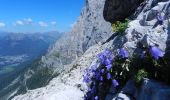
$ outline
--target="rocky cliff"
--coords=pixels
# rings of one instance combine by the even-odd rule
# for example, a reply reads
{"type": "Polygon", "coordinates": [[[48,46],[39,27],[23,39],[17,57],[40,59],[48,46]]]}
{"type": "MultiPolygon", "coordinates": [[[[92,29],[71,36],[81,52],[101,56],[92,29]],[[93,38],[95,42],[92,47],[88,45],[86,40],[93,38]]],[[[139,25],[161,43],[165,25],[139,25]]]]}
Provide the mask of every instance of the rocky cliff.
{"type": "Polygon", "coordinates": [[[103,17],[103,11],[105,0],[100,0],[100,2],[95,0],[86,0],[85,7],[83,7],[80,16],[76,22],[74,24],[72,29],[70,33],[65,33],[63,37],[60,39],[50,48],[49,49],[47,54],[40,59],[42,60],[37,61],[34,63],[27,69],[26,70],[22,76],[21,86],[23,86],[22,90],[17,94],[19,94],[28,90],[33,89],[39,88],[47,84],[52,78],[57,76],[63,71],[68,68],[69,70],[70,66],[67,66],[81,57],[88,48],[96,44],[99,44],[104,41],[109,37],[110,37],[112,33],[111,28],[111,24],[110,23],[105,21],[103,17]]]}
{"type": "MultiPolygon", "coordinates": [[[[63,66],[64,65],[69,64],[73,61],[79,57],[84,54],[84,53],[89,47],[99,43],[100,42],[104,41],[112,34],[111,29],[111,24],[105,21],[103,17],[103,11],[105,0],[95,1],[97,0],[86,0],[86,2],[85,6],[82,10],[80,17],[78,19],[74,24],[71,32],[70,32],[64,36],[58,41],[56,43],[52,49],[49,53],[46,58],[46,61],[52,57],[50,56],[54,57],[55,54],[58,53],[60,54],[58,58],[56,57],[54,58],[58,59],[59,58],[63,66]]],[[[53,62],[56,63],[56,60],[53,62]]],[[[56,64],[57,66],[59,65],[57,64],[56,64]]],[[[50,61],[51,63],[51,60],[50,61]]]]}
{"type": "MultiPolygon", "coordinates": [[[[124,33],[120,35],[118,35],[110,41],[103,45],[99,43],[104,41],[112,34],[111,29],[111,25],[103,20],[103,15],[104,3],[105,5],[104,16],[108,21],[113,22],[113,18],[105,16],[105,14],[109,14],[113,10],[113,16],[119,16],[115,14],[113,7],[117,8],[116,4],[111,3],[110,5],[105,4],[105,0],[86,0],[86,5],[83,9],[80,17],[74,26],[71,32],[67,34],[60,40],[56,43],[54,47],[50,50],[48,55],[42,58],[42,62],[47,66],[51,65],[52,66],[60,70],[59,64],[64,65],[62,72],[56,77],[45,87],[29,91],[25,94],[14,97],[13,100],[83,100],[84,92],[87,88],[85,83],[83,83],[83,76],[85,69],[89,66],[94,65],[97,59],[96,55],[102,51],[107,48],[111,48],[115,53],[119,48],[123,47],[127,48],[130,55],[141,52],[140,43],[146,47],[153,46],[157,46],[168,55],[169,49],[169,32],[170,0],[147,0],[143,2],[139,0],[131,0],[126,4],[135,4],[133,8],[127,5],[127,13],[120,18],[121,19],[134,15],[137,16],[132,18],[134,19],[129,21],[128,27],[124,33]],[[163,16],[164,18],[164,25],[157,25],[156,17],[158,12],[164,12],[163,16]],[[131,9],[129,14],[128,7],[131,9]],[[60,54],[57,57],[56,54],[60,54]],[[139,3],[142,2],[142,4],[139,3]]],[[[134,85],[130,83],[131,86],[127,86],[121,91],[129,91],[127,92],[133,96],[131,97],[141,100],[167,100],[170,94],[170,87],[156,81],[148,80],[146,79],[142,84],[140,89],[136,89],[134,85]],[[154,95],[148,95],[144,93],[150,94],[154,93],[154,95]],[[165,98],[159,98],[163,96],[165,98]]],[[[120,98],[124,98],[127,100],[132,100],[125,94],[119,94],[115,95],[111,94],[112,96],[107,99],[110,100],[120,98]]],[[[120,3],[115,0],[106,0],[106,3],[110,2],[114,2],[118,3],[118,8],[125,7],[122,0],[120,3]]],[[[120,11],[115,11],[123,14],[124,10],[120,9],[120,11]]],[[[127,0],[123,1],[127,2],[127,0]]]]}

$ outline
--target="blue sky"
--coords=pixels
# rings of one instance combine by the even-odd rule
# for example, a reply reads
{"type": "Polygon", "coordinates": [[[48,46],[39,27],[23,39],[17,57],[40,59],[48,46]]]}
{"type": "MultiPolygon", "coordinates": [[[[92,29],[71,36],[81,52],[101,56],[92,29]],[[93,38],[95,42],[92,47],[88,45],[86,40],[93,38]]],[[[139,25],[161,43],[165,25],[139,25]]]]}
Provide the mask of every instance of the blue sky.
{"type": "Polygon", "coordinates": [[[83,6],[84,6],[84,1],[86,0],[0,0],[0,31],[17,32],[35,32],[54,31],[68,31],[71,29],[71,25],[76,21],[80,14],[80,12],[83,6]]]}

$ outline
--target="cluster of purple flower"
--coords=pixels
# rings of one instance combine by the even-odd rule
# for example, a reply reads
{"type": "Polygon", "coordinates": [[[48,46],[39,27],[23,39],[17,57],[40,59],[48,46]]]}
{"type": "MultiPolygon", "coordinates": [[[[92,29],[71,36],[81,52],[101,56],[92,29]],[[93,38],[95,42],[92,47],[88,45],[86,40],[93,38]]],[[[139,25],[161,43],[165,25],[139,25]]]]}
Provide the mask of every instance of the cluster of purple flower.
{"type": "Polygon", "coordinates": [[[97,57],[98,57],[100,62],[104,65],[106,65],[106,66],[111,64],[114,58],[114,56],[112,52],[110,50],[106,49],[103,53],[98,54],[97,57]]]}
{"type": "Polygon", "coordinates": [[[122,47],[119,51],[119,56],[122,58],[128,58],[129,55],[127,51],[123,48],[122,47]]]}
{"type": "MultiPolygon", "coordinates": [[[[113,71],[112,70],[113,66],[114,56],[111,50],[107,49],[105,51],[97,55],[98,59],[98,62],[94,65],[90,67],[90,68],[86,70],[84,77],[84,82],[88,84],[89,86],[89,88],[87,94],[85,96],[85,100],[97,100],[101,97],[100,96],[98,92],[101,92],[97,89],[101,86],[105,84],[106,85],[110,85],[111,82],[111,85],[115,87],[115,88],[119,86],[119,83],[113,75],[113,71]]],[[[122,47],[119,51],[119,57],[124,58],[128,58],[128,52],[123,48],[122,47]]]]}

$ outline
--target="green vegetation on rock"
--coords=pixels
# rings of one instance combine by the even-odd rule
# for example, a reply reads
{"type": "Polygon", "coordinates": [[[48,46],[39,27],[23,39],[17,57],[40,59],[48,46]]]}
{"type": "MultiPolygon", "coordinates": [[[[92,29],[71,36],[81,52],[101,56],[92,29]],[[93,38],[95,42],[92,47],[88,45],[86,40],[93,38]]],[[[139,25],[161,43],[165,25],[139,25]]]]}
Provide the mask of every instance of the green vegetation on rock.
{"type": "Polygon", "coordinates": [[[112,24],[112,30],[113,32],[117,32],[121,33],[125,31],[128,26],[128,20],[126,18],[126,20],[122,22],[120,21],[116,21],[116,22],[112,24]]]}
{"type": "Polygon", "coordinates": [[[138,87],[141,83],[143,78],[147,78],[148,77],[148,73],[143,69],[139,69],[141,70],[138,70],[136,75],[135,76],[135,82],[138,87]]]}

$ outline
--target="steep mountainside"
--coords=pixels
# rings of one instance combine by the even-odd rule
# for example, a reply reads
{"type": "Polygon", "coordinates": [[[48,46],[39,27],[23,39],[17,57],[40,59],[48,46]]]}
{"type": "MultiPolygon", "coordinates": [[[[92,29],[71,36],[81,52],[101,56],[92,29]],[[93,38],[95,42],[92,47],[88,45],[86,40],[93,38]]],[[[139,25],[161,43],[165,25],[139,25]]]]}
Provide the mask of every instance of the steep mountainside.
{"type": "Polygon", "coordinates": [[[86,5],[82,10],[81,14],[77,21],[75,23],[73,27],[71,32],[62,37],[59,41],[57,41],[55,45],[49,53],[45,58],[47,62],[45,62],[46,64],[50,63],[57,63],[53,66],[58,66],[57,59],[59,63],[61,60],[62,65],[70,64],[70,63],[78,57],[80,57],[89,47],[102,41],[104,41],[112,34],[111,30],[110,23],[106,22],[103,17],[103,9],[105,0],[100,0],[100,2],[95,0],[86,0],[86,5]],[[51,58],[56,59],[52,62],[51,62],[51,58]],[[56,57],[53,57],[57,54],[60,54],[56,57]]]}
{"type": "MultiPolygon", "coordinates": [[[[108,9],[104,10],[104,3],[109,1],[113,2],[117,0],[86,0],[86,7],[83,9],[80,17],[74,26],[72,31],[67,34],[63,38],[58,41],[45,57],[42,57],[42,66],[51,66],[58,70],[63,71],[56,77],[45,87],[33,90],[30,90],[25,94],[14,97],[13,100],[75,100],[83,100],[83,97],[87,89],[86,83],[83,83],[83,76],[85,69],[89,67],[94,65],[97,59],[96,54],[101,53],[104,49],[111,48],[116,54],[119,48],[124,47],[128,50],[130,55],[141,52],[141,47],[138,45],[141,44],[146,47],[153,46],[158,46],[162,51],[166,51],[169,55],[169,38],[170,30],[169,26],[170,6],[170,0],[145,0],[140,6],[138,2],[134,3],[134,1],[141,1],[139,0],[130,0],[131,3],[137,5],[133,10],[137,8],[133,14],[129,14],[132,16],[137,16],[128,22],[128,27],[125,32],[116,36],[112,40],[105,44],[99,43],[106,40],[112,34],[111,29],[111,25],[103,20],[103,10],[109,12],[113,12],[119,8],[125,7],[125,4],[117,6],[113,4],[109,5],[108,9]],[[164,19],[165,17],[163,26],[158,24],[156,19],[157,13],[161,11],[165,13],[163,14],[164,19]],[[60,63],[61,67],[58,67],[60,63]]],[[[127,88],[125,85],[125,90],[121,90],[127,92],[127,95],[117,94],[117,95],[109,93],[108,95],[112,95],[109,97],[105,100],[116,100],[118,97],[123,98],[127,98],[124,100],[132,100],[130,96],[139,100],[167,100],[169,96],[170,87],[151,80],[146,80],[142,83],[142,87],[137,89],[133,84],[127,84],[127,88]]],[[[122,8],[117,12],[122,13],[122,8]]],[[[112,19],[108,20],[112,23],[113,21],[112,19]]],[[[124,0],[125,2],[130,1],[128,0],[124,0]]],[[[124,15],[127,17],[130,15],[124,15]]]]}
{"type": "Polygon", "coordinates": [[[99,44],[104,41],[109,37],[110,37],[112,33],[111,28],[111,24],[110,23],[105,21],[103,17],[103,11],[105,0],[100,0],[100,2],[95,0],[86,0],[86,6],[83,8],[80,16],[73,26],[72,31],[66,34],[60,39],[55,43],[55,45],[50,48],[46,56],[43,56],[40,61],[38,61],[31,66],[33,67],[29,68],[25,73],[24,71],[24,77],[22,83],[27,89],[33,89],[41,87],[47,84],[51,78],[52,78],[58,75],[70,65],[67,64],[70,64],[83,55],[86,50],[90,47],[96,44],[99,44]],[[37,78],[40,77],[42,78],[37,78]],[[39,81],[36,80],[38,79],[39,81]]]}
{"type": "Polygon", "coordinates": [[[0,99],[1,99],[5,100],[6,96],[9,96],[13,91],[21,89],[20,87],[24,86],[24,82],[25,80],[21,77],[23,77],[23,73],[34,64],[30,65],[30,64],[34,62],[35,59],[39,59],[38,58],[46,53],[48,49],[62,34],[58,32],[38,33],[10,33],[2,32],[2,33],[0,36],[0,80],[0,99]],[[18,85],[23,85],[21,86],[18,85]]]}

